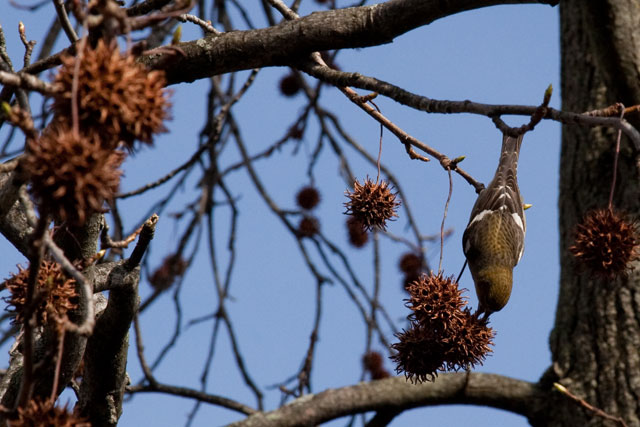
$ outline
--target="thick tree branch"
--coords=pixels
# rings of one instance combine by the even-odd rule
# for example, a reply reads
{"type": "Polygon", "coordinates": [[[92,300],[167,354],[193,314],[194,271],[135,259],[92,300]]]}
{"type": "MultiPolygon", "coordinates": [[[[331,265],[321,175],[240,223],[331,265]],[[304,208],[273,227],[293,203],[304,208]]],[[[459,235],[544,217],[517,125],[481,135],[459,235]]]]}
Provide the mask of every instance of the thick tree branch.
{"type": "Polygon", "coordinates": [[[23,185],[23,180],[17,176],[17,172],[13,171],[7,174],[0,174],[0,234],[4,235],[23,255],[27,256],[29,247],[29,238],[34,230],[30,226],[24,209],[18,198],[20,186],[23,185]]]}
{"type": "Polygon", "coordinates": [[[162,50],[152,51],[140,60],[151,68],[165,70],[170,84],[193,81],[198,79],[240,70],[295,63],[316,51],[374,46],[392,42],[394,38],[420,26],[426,25],[438,19],[464,11],[500,4],[514,4],[537,3],[554,4],[558,1],[506,0],[456,0],[433,2],[426,2],[422,0],[391,0],[382,4],[318,12],[296,20],[286,21],[278,25],[257,30],[227,32],[220,35],[212,35],[196,40],[177,44],[172,51],[162,50]]]}
{"type": "Polygon", "coordinates": [[[107,286],[110,290],[107,307],[96,321],[94,332],[88,341],[84,359],[85,363],[78,404],[79,411],[84,416],[88,416],[92,426],[116,426],[121,413],[124,390],[127,383],[126,367],[129,338],[128,332],[139,305],[138,286],[140,275],[139,263],[153,235],[158,217],[154,215],[146,221],[140,234],[139,240],[131,258],[124,262],[118,263],[108,272],[107,286]]]}
{"type": "MultiPolygon", "coordinates": [[[[372,91],[386,96],[401,104],[430,113],[441,113],[445,114],[464,113],[478,114],[490,117],[497,117],[503,115],[514,115],[533,116],[538,111],[539,106],[483,104],[467,100],[459,101],[439,100],[412,93],[390,83],[356,73],[342,72],[310,61],[300,65],[302,70],[321,80],[340,87],[350,86],[372,91]]],[[[626,120],[615,117],[608,117],[595,114],[591,112],[579,113],[561,111],[548,107],[542,119],[550,119],[566,124],[578,124],[586,126],[605,126],[622,130],[640,151],[640,132],[626,120]]]]}
{"type": "Polygon", "coordinates": [[[506,410],[531,418],[535,417],[537,409],[541,407],[546,394],[533,383],[493,374],[467,373],[442,374],[432,383],[412,384],[401,377],[397,377],[335,389],[330,389],[315,395],[306,395],[274,411],[257,413],[231,425],[237,427],[251,427],[315,425],[344,416],[383,409],[389,411],[402,411],[417,407],[444,404],[468,404],[483,405],[506,410]]]}
{"type": "MultiPolygon", "coordinates": [[[[57,347],[59,333],[55,325],[48,325],[37,332],[33,350],[34,366],[40,366],[33,385],[33,397],[48,398],[52,393],[53,384],[57,384],[57,389],[53,391],[57,395],[69,383],[77,369],[84,353],[87,337],[77,333],[70,333],[66,335],[62,357],[58,370],[54,364],[50,363],[52,349],[57,347]]],[[[98,215],[93,215],[82,228],[77,229],[71,238],[71,230],[59,231],[60,237],[57,241],[68,244],[63,246],[64,256],[68,259],[83,259],[82,254],[93,254],[96,250],[96,242],[99,235],[98,215]]],[[[5,407],[14,408],[20,386],[23,381],[24,371],[23,359],[20,354],[14,354],[11,360],[8,374],[3,377],[0,386],[0,403],[5,407]]],[[[81,327],[81,332],[86,332],[87,320],[87,315],[93,315],[94,310],[88,306],[95,303],[89,288],[79,285],[78,291],[83,297],[79,298],[77,308],[67,314],[71,322],[81,327]]],[[[82,272],[88,282],[93,280],[92,268],[90,267],[82,272]]],[[[25,206],[18,201],[20,208],[25,216],[25,224],[27,224],[25,206]]],[[[31,239],[31,235],[26,235],[27,242],[31,239]]]]}

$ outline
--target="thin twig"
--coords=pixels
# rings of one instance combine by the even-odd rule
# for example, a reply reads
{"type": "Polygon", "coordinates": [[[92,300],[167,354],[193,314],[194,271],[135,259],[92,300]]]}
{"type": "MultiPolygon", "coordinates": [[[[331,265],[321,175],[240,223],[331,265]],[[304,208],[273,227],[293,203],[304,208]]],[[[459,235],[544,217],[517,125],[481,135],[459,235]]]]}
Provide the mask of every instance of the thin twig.
{"type": "Polygon", "coordinates": [[[191,22],[199,26],[206,32],[218,35],[223,34],[213,27],[210,21],[206,21],[194,15],[188,14],[183,14],[176,17],[176,19],[182,22],[191,22]]]}
{"type": "Polygon", "coordinates": [[[69,322],[65,322],[65,330],[73,332],[81,335],[88,336],[93,332],[93,328],[95,324],[95,308],[93,302],[93,290],[92,283],[86,279],[82,273],[76,269],[73,265],[67,258],[61,248],[58,247],[51,237],[50,233],[45,233],[43,237],[43,242],[54,260],[60,264],[63,270],[77,282],[79,288],[78,291],[79,296],[84,302],[87,308],[82,321],[79,325],[69,322]]]}
{"type": "Polygon", "coordinates": [[[154,376],[146,361],[144,354],[144,347],[142,338],[142,334],[140,328],[138,315],[136,314],[134,318],[134,328],[136,343],[136,348],[138,359],[144,375],[146,379],[152,387],[156,387],[158,385],[157,381],[154,376]]]}
{"type": "Polygon", "coordinates": [[[67,12],[64,6],[64,0],[54,0],[54,4],[59,21],[67,37],[71,43],[77,42],[78,38],[69,19],[67,12]]]}
{"type": "Polygon", "coordinates": [[[143,229],[146,223],[146,222],[135,230],[128,236],[125,239],[117,241],[112,240],[109,234],[109,227],[105,220],[101,234],[101,245],[102,249],[115,248],[120,249],[127,248],[129,244],[133,242],[143,229]]]}
{"type": "Polygon", "coordinates": [[[256,410],[248,406],[224,397],[201,392],[187,388],[158,383],[154,384],[134,386],[126,387],[127,392],[132,394],[146,392],[158,392],[195,399],[202,402],[219,406],[236,411],[245,415],[250,415],[257,412],[256,410]]]}
{"type": "Polygon", "coordinates": [[[443,260],[444,242],[445,232],[444,228],[445,226],[445,221],[447,216],[449,204],[452,196],[453,184],[452,175],[450,169],[448,169],[449,186],[449,190],[447,199],[445,205],[443,217],[441,224],[440,235],[440,255],[439,262],[438,273],[442,273],[442,264],[443,260]]]}
{"type": "Polygon", "coordinates": [[[84,53],[88,38],[86,35],[79,42],[79,46],[76,58],[75,59],[71,92],[71,106],[72,126],[74,137],[79,140],[79,121],[78,98],[78,91],[80,66],[83,59],[84,53]]]}
{"type": "MultiPolygon", "coordinates": [[[[609,198],[608,209],[611,210],[613,203],[613,199],[617,177],[618,162],[620,150],[621,137],[622,131],[619,129],[617,133],[613,169],[612,180],[609,198]]],[[[622,120],[624,116],[625,112],[624,106],[620,103],[621,109],[620,116],[620,120],[622,120]]]]}
{"type": "Polygon", "coordinates": [[[623,427],[627,427],[627,425],[623,419],[619,417],[613,416],[594,406],[590,404],[583,399],[578,397],[569,391],[566,387],[559,383],[555,382],[553,384],[555,390],[559,391],[564,395],[568,397],[580,406],[588,410],[598,416],[605,419],[613,421],[617,423],[623,427]]]}
{"type": "Polygon", "coordinates": [[[138,189],[128,192],[118,194],[114,197],[123,199],[138,195],[163,184],[182,171],[192,166],[199,160],[201,155],[207,150],[208,146],[205,144],[199,147],[197,151],[193,154],[189,160],[161,178],[155,181],[148,183],[138,189]]]}
{"type": "MultiPolygon", "coordinates": [[[[357,73],[342,72],[331,68],[314,61],[308,61],[300,65],[300,69],[314,77],[338,87],[350,86],[379,93],[392,99],[399,103],[427,113],[441,113],[445,114],[466,113],[481,115],[488,117],[496,117],[504,115],[524,115],[533,116],[540,106],[484,104],[468,100],[460,101],[437,100],[414,94],[392,84],[357,73]]],[[[577,113],[561,111],[548,107],[543,119],[556,121],[566,124],[577,124],[589,126],[604,126],[622,130],[632,141],[637,149],[640,150],[640,132],[625,120],[621,120],[617,117],[605,117],[588,113],[577,113]]]]}
{"type": "Polygon", "coordinates": [[[281,0],[266,0],[277,10],[288,20],[294,20],[299,18],[298,14],[285,5],[281,0]]]}
{"type": "Polygon", "coordinates": [[[55,368],[52,387],[50,398],[49,398],[51,402],[55,402],[55,400],[58,394],[58,388],[64,347],[65,330],[63,328],[58,335],[58,349],[56,357],[55,368]]]}
{"type": "Polygon", "coordinates": [[[19,22],[19,37],[25,48],[25,53],[23,59],[23,67],[28,67],[30,63],[33,50],[36,44],[35,40],[28,41],[26,37],[26,33],[24,25],[22,22],[19,22]]]}

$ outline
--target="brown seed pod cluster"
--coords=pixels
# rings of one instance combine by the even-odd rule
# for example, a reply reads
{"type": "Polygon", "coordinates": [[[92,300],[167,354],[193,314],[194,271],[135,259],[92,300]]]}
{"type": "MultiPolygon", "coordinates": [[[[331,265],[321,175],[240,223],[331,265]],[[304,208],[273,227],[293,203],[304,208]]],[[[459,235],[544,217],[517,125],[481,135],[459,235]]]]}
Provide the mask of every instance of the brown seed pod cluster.
{"type": "Polygon", "coordinates": [[[408,318],[411,327],[396,335],[400,340],[391,347],[397,351],[392,358],[396,363],[398,373],[403,372],[408,379],[414,382],[433,381],[438,371],[449,370],[467,369],[483,362],[493,343],[494,331],[487,326],[487,322],[472,314],[452,277],[445,277],[441,274],[422,275],[419,280],[413,282],[407,287],[410,295],[407,305],[412,311],[408,318]]]}
{"type": "Polygon", "coordinates": [[[160,267],[158,267],[149,279],[150,284],[152,285],[155,290],[162,291],[168,289],[176,280],[176,279],[184,274],[189,264],[178,254],[173,254],[166,257],[160,267]]]}
{"type": "Polygon", "coordinates": [[[311,237],[318,233],[320,229],[320,224],[317,218],[310,216],[305,215],[300,221],[297,232],[300,237],[311,237]]]}
{"type": "Polygon", "coordinates": [[[369,234],[362,223],[358,219],[354,217],[348,217],[346,223],[348,234],[350,244],[357,248],[361,248],[366,244],[368,240],[369,234]]]}
{"type": "Polygon", "coordinates": [[[56,407],[51,400],[42,401],[37,399],[29,401],[24,407],[17,408],[17,417],[7,421],[7,426],[12,427],[39,426],[74,427],[89,427],[92,425],[84,418],[80,417],[67,409],[67,407],[56,407]]]}
{"type": "Polygon", "coordinates": [[[112,198],[117,191],[121,174],[119,168],[125,157],[122,147],[132,152],[136,140],[151,144],[154,134],[166,131],[162,122],[169,117],[168,91],[164,87],[166,83],[162,72],[148,70],[136,62],[134,56],[121,54],[116,43],[109,43],[99,40],[95,48],[87,46],[76,56],[63,56],[62,64],[53,82],[58,89],[53,104],[54,118],[40,136],[28,135],[25,155],[21,162],[26,172],[30,174],[32,191],[41,212],[52,213],[57,219],[81,226],[91,213],[103,211],[104,201],[112,198]]]}
{"type": "Polygon", "coordinates": [[[420,254],[413,252],[407,252],[402,255],[399,260],[398,265],[399,270],[404,274],[403,282],[403,287],[406,291],[410,285],[415,281],[419,281],[420,277],[425,271],[426,268],[424,260],[420,254]]]}
{"type": "MultiPolygon", "coordinates": [[[[67,312],[77,307],[77,294],[75,280],[67,278],[58,263],[45,260],[41,265],[36,284],[34,297],[38,302],[34,309],[34,317],[37,325],[42,326],[52,321],[59,322],[66,320],[67,312]]],[[[4,286],[8,289],[11,295],[5,299],[9,306],[7,310],[14,314],[13,323],[19,324],[24,322],[24,313],[26,302],[29,270],[18,266],[19,272],[4,282],[4,286]]]]}
{"type": "Polygon", "coordinates": [[[305,186],[299,190],[296,196],[296,202],[299,207],[306,210],[311,210],[319,204],[320,200],[320,195],[318,191],[315,187],[311,186],[305,186]]]}
{"type": "Polygon", "coordinates": [[[400,203],[386,181],[374,182],[367,177],[362,185],[356,180],[354,183],[354,190],[345,192],[345,193],[350,200],[344,204],[347,209],[345,213],[352,216],[358,220],[366,230],[380,229],[385,230],[387,221],[391,220],[397,216],[396,211],[400,203]]]}
{"type": "Polygon", "coordinates": [[[376,380],[386,378],[392,375],[384,368],[383,363],[383,359],[382,355],[378,352],[374,351],[370,351],[365,353],[362,359],[363,366],[366,372],[370,374],[372,380],[376,380]]]}
{"type": "Polygon", "coordinates": [[[280,92],[284,95],[288,97],[292,97],[298,93],[302,87],[302,85],[299,76],[292,72],[281,79],[279,84],[280,92]]]}
{"type": "Polygon", "coordinates": [[[569,249],[579,262],[590,271],[604,277],[611,278],[628,272],[631,268],[631,262],[639,258],[638,246],[640,242],[638,235],[638,225],[636,221],[632,221],[624,215],[611,209],[600,209],[589,212],[577,227],[575,235],[575,242],[569,249]]]}
{"type": "Polygon", "coordinates": [[[40,206],[45,206],[52,211],[57,218],[74,223],[83,223],[90,213],[102,211],[104,201],[111,198],[118,190],[121,173],[119,168],[124,159],[124,153],[117,150],[104,149],[101,136],[96,132],[76,133],[63,122],[57,122],[47,127],[38,140],[31,139],[27,141],[27,154],[22,163],[24,168],[31,176],[32,192],[40,206]]]}
{"type": "Polygon", "coordinates": [[[68,56],[62,57],[62,65],[53,82],[63,89],[55,98],[53,105],[54,113],[59,117],[72,117],[72,98],[76,95],[80,127],[98,129],[103,137],[103,142],[114,148],[121,140],[130,151],[134,148],[133,143],[137,140],[150,144],[154,134],[167,131],[163,123],[169,116],[168,92],[165,88],[166,83],[163,72],[147,70],[143,65],[137,63],[132,55],[122,55],[115,42],[109,43],[99,40],[95,48],[86,48],[78,57],[68,56]],[[74,81],[77,81],[77,94],[73,91],[74,81]]]}

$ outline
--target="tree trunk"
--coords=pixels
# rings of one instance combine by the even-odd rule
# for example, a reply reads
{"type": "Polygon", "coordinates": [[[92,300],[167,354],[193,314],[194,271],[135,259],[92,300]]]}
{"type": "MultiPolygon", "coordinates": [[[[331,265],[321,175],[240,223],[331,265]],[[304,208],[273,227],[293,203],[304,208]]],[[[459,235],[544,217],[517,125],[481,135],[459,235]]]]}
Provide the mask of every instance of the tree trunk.
{"type": "MultiPolygon", "coordinates": [[[[555,325],[550,338],[553,365],[547,377],[559,382],[580,398],[614,416],[620,417],[629,425],[640,425],[640,272],[638,268],[627,276],[612,280],[599,279],[578,266],[568,250],[573,243],[575,227],[590,209],[607,207],[613,174],[616,133],[609,129],[565,125],[563,129],[560,171],[559,221],[561,265],[560,290],[555,325]]],[[[570,0],[561,2],[560,9],[561,24],[562,84],[563,110],[579,112],[600,109],[619,101],[628,106],[640,103],[640,86],[637,37],[640,20],[640,6],[636,0],[600,0],[594,1],[570,0]]],[[[637,217],[640,207],[640,194],[637,155],[629,141],[623,135],[613,204],[614,208],[637,217]]],[[[539,425],[612,425],[556,392],[555,400],[539,425]]],[[[626,117],[637,127],[637,117],[626,117]]]]}

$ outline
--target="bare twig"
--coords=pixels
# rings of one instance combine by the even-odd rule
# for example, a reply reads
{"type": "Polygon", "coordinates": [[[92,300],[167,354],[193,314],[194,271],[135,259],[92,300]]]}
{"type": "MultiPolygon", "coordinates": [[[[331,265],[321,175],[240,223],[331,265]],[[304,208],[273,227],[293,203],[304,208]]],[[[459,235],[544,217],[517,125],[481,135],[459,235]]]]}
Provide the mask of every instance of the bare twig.
{"type": "Polygon", "coordinates": [[[56,85],[45,82],[30,74],[22,73],[13,73],[4,71],[0,71],[0,83],[8,86],[12,86],[29,90],[33,90],[46,95],[51,95],[57,93],[60,88],[56,85]]]}
{"type": "Polygon", "coordinates": [[[141,332],[140,327],[138,315],[136,314],[134,318],[134,327],[136,342],[136,350],[139,362],[145,377],[148,382],[150,386],[155,387],[158,385],[157,381],[154,376],[148,364],[144,355],[144,346],[141,332]]]}
{"type": "Polygon", "coordinates": [[[36,41],[32,40],[27,40],[26,35],[24,24],[21,21],[19,24],[19,37],[25,48],[25,53],[23,59],[23,67],[29,66],[33,49],[36,45],[36,41]]]}
{"type": "Polygon", "coordinates": [[[445,221],[447,216],[449,204],[452,196],[453,186],[453,182],[450,168],[447,170],[449,181],[449,189],[447,199],[445,205],[443,216],[441,224],[440,235],[440,255],[439,262],[438,273],[442,273],[442,267],[444,247],[445,229],[445,221]]]}
{"type": "Polygon", "coordinates": [[[79,325],[69,322],[65,322],[65,329],[78,334],[88,336],[93,332],[93,328],[95,324],[95,308],[92,300],[93,294],[93,290],[92,283],[86,279],[82,273],[76,269],[73,265],[67,258],[61,248],[58,247],[51,237],[49,233],[45,233],[43,237],[43,242],[51,255],[61,266],[63,270],[77,282],[79,298],[83,299],[87,308],[84,318],[79,325]]]}
{"type": "Polygon", "coordinates": [[[183,387],[179,387],[158,383],[146,385],[132,386],[127,387],[126,391],[131,394],[149,392],[156,392],[170,394],[195,399],[199,401],[227,408],[246,415],[250,415],[257,412],[256,410],[245,405],[224,397],[210,394],[183,387]]]}
{"type": "MultiPolygon", "coordinates": [[[[339,85],[338,89],[344,93],[348,98],[394,134],[405,146],[410,145],[438,159],[444,169],[450,168],[456,172],[475,188],[476,192],[481,191],[485,186],[471,177],[468,173],[457,166],[453,167],[449,158],[426,144],[409,135],[387,118],[372,107],[366,103],[362,102],[362,98],[354,91],[348,87],[339,85]]],[[[327,66],[319,55],[313,54],[314,60],[320,62],[315,66],[306,66],[302,69],[318,78],[324,73],[332,73],[336,71],[327,66]],[[309,71],[314,69],[314,73],[309,71]]],[[[411,157],[425,161],[429,160],[416,155],[412,156],[412,150],[407,150],[411,157]]]]}
{"type": "MultiPolygon", "coordinates": [[[[503,115],[517,115],[534,116],[540,107],[536,106],[488,104],[479,103],[467,100],[463,101],[456,101],[438,100],[414,94],[392,84],[356,73],[349,73],[335,70],[320,64],[311,62],[307,62],[300,66],[302,70],[319,79],[340,87],[353,86],[361,89],[373,91],[386,96],[400,103],[425,112],[449,114],[456,113],[467,113],[481,115],[488,117],[497,117],[503,115]]],[[[561,111],[548,107],[542,119],[552,120],[567,124],[577,124],[589,126],[604,126],[622,130],[633,142],[640,151],[640,133],[628,122],[615,117],[602,116],[592,113],[577,113],[561,111]]]]}
{"type": "Polygon", "coordinates": [[[52,387],[51,394],[49,399],[54,403],[56,398],[57,397],[60,373],[63,356],[64,345],[65,331],[63,328],[58,335],[58,350],[56,356],[55,367],[52,387]]]}
{"type": "Polygon", "coordinates": [[[199,26],[206,32],[218,35],[222,33],[213,27],[210,21],[206,21],[196,16],[189,14],[181,14],[175,18],[183,22],[191,22],[199,26]]]}
{"type": "Polygon", "coordinates": [[[71,43],[77,42],[78,38],[69,19],[69,17],[65,8],[63,0],[55,0],[53,1],[59,21],[61,26],[71,43]]]}
{"type": "MultiPolygon", "coordinates": [[[[622,130],[618,130],[617,135],[615,149],[613,169],[611,186],[608,205],[609,210],[612,210],[613,200],[617,176],[618,162],[620,150],[620,146],[622,130]]],[[[623,105],[619,104],[621,108],[620,116],[620,120],[622,120],[625,113],[625,109],[623,105]]]]}
{"type": "Polygon", "coordinates": [[[597,416],[605,419],[613,421],[623,427],[627,427],[627,425],[623,419],[609,414],[585,401],[584,399],[580,398],[569,391],[566,387],[559,383],[553,382],[554,389],[558,391],[569,398],[577,404],[593,413],[597,416]]]}
{"type": "Polygon", "coordinates": [[[149,183],[135,190],[129,192],[117,194],[115,197],[124,199],[141,194],[151,189],[158,187],[168,181],[176,175],[194,165],[200,158],[203,153],[208,149],[208,145],[201,145],[198,149],[191,157],[188,161],[183,164],[161,178],[155,181],[149,183]]]}

